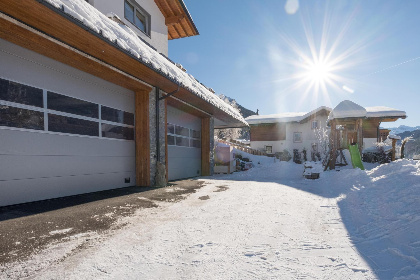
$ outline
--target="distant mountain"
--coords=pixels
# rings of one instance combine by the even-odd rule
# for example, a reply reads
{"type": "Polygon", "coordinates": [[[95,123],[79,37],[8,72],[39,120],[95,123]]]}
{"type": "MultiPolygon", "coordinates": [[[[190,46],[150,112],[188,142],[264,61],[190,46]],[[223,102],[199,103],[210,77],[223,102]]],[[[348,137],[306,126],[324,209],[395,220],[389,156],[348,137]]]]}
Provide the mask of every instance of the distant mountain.
{"type": "MultiPolygon", "coordinates": [[[[397,135],[401,137],[402,140],[407,137],[411,136],[412,138],[411,140],[407,142],[404,154],[406,159],[407,158],[412,158],[416,155],[420,155],[420,129],[416,129],[418,130],[407,131],[397,134],[397,135]]],[[[400,145],[401,145],[401,141],[396,142],[400,145]]]]}
{"type": "Polygon", "coordinates": [[[222,94],[219,95],[219,96],[223,101],[226,97],[232,105],[233,102],[234,104],[235,102],[240,111],[241,115],[245,118],[252,115],[256,115],[256,112],[253,111],[244,107],[238,103],[237,102],[236,100],[222,94]]]}
{"type": "Polygon", "coordinates": [[[420,130],[420,126],[413,127],[402,125],[398,126],[400,127],[389,128],[387,128],[391,130],[390,134],[398,135],[399,134],[403,133],[407,131],[410,132],[416,130],[420,130]]]}

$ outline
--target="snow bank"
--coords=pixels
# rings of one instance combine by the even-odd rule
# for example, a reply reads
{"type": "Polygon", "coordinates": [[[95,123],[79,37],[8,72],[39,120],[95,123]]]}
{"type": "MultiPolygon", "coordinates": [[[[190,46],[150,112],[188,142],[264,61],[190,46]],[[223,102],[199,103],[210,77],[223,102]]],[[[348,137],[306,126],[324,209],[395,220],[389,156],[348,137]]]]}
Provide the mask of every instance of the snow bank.
{"type": "Polygon", "coordinates": [[[77,20],[85,26],[111,42],[118,44],[119,47],[128,52],[139,61],[172,80],[178,84],[204,100],[235,118],[246,125],[246,122],[237,110],[223,101],[215,94],[211,92],[191,75],[184,72],[166,58],[150,47],[145,43],[127,26],[115,22],[86,2],[81,0],[43,0],[77,20]]]}
{"type": "Polygon", "coordinates": [[[356,180],[347,179],[340,184],[353,184],[351,191],[346,194],[346,198],[339,203],[343,219],[357,249],[366,256],[371,264],[377,271],[377,275],[382,279],[391,279],[396,276],[402,279],[420,279],[411,277],[420,275],[420,162],[405,159],[381,165],[358,176],[356,180]]]}

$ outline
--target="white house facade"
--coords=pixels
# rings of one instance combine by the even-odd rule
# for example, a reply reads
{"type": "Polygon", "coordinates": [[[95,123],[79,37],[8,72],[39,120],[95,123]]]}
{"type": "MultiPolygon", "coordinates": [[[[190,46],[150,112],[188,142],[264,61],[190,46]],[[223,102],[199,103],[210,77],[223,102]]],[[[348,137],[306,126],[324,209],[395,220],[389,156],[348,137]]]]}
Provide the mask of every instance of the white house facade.
{"type": "Polygon", "coordinates": [[[319,129],[326,129],[328,115],[331,109],[327,107],[321,106],[314,111],[303,113],[286,113],[270,115],[254,115],[245,119],[250,124],[250,144],[252,149],[264,151],[269,154],[273,154],[287,150],[292,153],[295,148],[300,152],[304,149],[308,152],[308,156],[312,152],[318,152],[318,139],[317,134],[319,129]]]}

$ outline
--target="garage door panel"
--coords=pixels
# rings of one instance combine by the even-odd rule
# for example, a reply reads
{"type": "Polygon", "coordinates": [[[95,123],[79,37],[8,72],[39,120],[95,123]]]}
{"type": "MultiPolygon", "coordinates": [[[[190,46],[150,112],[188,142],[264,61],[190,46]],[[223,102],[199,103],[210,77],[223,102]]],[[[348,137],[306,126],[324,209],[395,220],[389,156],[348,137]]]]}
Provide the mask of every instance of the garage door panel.
{"type": "Polygon", "coordinates": [[[0,129],[0,134],[2,145],[0,145],[0,154],[27,155],[66,155],[95,156],[99,155],[116,156],[131,156],[135,154],[135,148],[134,141],[121,140],[105,139],[82,137],[74,135],[64,135],[45,133],[23,131],[6,129],[0,129]]]}
{"type": "Polygon", "coordinates": [[[14,155],[3,155],[1,160],[8,163],[3,165],[2,172],[1,181],[13,180],[31,178],[43,178],[62,176],[75,176],[87,174],[112,173],[121,172],[134,172],[135,161],[135,157],[118,157],[98,156],[94,157],[88,156],[36,156],[14,155]]]}
{"type": "Polygon", "coordinates": [[[195,147],[191,144],[195,141],[200,141],[200,138],[195,138],[198,132],[198,137],[199,137],[201,129],[201,119],[197,117],[170,106],[168,106],[168,114],[167,119],[169,124],[173,125],[174,128],[171,132],[168,127],[168,135],[171,135],[174,139],[172,145],[168,145],[168,176],[169,180],[174,180],[200,176],[201,174],[201,148],[195,147]],[[191,145],[190,147],[178,146],[186,144],[183,142],[179,143],[178,140],[187,139],[187,145],[191,145]],[[178,133],[179,131],[183,133],[178,133]]]}
{"type": "Polygon", "coordinates": [[[132,172],[122,172],[117,174],[101,174],[77,176],[57,177],[49,178],[18,180],[4,182],[0,181],[0,191],[2,195],[0,197],[0,206],[10,205],[15,204],[33,201],[86,193],[123,187],[132,185],[132,183],[125,183],[120,179],[127,177],[134,178],[135,174],[132,172]]]}

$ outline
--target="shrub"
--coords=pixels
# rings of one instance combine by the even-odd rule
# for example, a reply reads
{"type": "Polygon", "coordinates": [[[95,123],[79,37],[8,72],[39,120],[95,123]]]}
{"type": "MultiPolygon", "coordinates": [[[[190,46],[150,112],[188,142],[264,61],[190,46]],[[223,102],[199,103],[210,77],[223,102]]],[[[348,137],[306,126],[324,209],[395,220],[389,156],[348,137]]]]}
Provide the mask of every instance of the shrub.
{"type": "Polygon", "coordinates": [[[300,154],[298,149],[293,149],[293,162],[298,163],[296,164],[301,164],[302,162],[301,158],[301,154],[300,154]]]}

